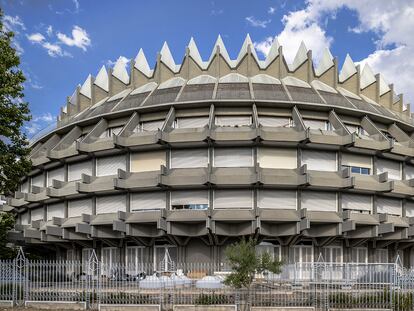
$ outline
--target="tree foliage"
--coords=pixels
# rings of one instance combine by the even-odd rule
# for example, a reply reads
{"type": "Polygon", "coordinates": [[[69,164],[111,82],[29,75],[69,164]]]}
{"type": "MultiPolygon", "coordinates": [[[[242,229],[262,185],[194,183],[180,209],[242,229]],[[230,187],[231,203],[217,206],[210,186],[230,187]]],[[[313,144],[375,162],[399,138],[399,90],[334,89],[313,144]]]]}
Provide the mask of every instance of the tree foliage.
{"type": "Polygon", "coordinates": [[[280,261],[274,260],[270,254],[266,252],[262,254],[256,254],[256,250],[255,247],[257,242],[254,238],[244,239],[244,238],[239,242],[231,245],[226,248],[225,254],[232,271],[225,279],[225,284],[239,289],[242,288],[250,289],[256,273],[271,272],[277,274],[281,273],[281,267],[282,263],[280,261]]]}
{"type": "Polygon", "coordinates": [[[14,215],[10,213],[6,213],[2,212],[0,214],[0,259],[11,259],[15,257],[16,255],[16,250],[12,248],[6,247],[8,231],[13,228],[15,221],[14,215]]]}
{"type": "Polygon", "coordinates": [[[29,152],[28,143],[26,137],[21,130],[24,123],[31,119],[28,104],[23,101],[24,94],[23,93],[24,88],[23,84],[25,80],[22,70],[19,69],[20,61],[19,56],[16,51],[12,46],[12,42],[14,34],[3,27],[3,14],[0,9],[0,194],[11,195],[17,188],[21,177],[25,175],[30,169],[32,163],[27,158],[29,152]]]}

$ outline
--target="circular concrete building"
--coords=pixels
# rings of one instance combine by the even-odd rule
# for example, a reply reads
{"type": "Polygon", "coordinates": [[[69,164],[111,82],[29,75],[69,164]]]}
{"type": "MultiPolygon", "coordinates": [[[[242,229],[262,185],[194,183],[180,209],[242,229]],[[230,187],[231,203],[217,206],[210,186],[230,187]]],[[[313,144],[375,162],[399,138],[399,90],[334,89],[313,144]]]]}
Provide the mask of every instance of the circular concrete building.
{"type": "Polygon", "coordinates": [[[176,64],[166,43],[162,48],[152,70],[141,49],[130,65],[119,60],[112,69],[101,68],[96,77],[90,75],[68,100],[59,117],[56,128],[37,137],[32,143],[33,171],[22,181],[21,188],[2,208],[18,214],[16,228],[10,232],[10,239],[16,244],[56,251],[58,258],[87,260],[93,248],[103,262],[154,263],[154,270],[163,270],[178,262],[223,263],[225,246],[243,236],[254,236],[259,240],[258,251],[269,251],[287,263],[316,261],[321,255],[325,262],[391,262],[399,255],[407,267],[414,262],[414,207],[413,120],[407,106],[380,74],[375,75],[367,65],[361,71],[348,55],[340,71],[336,60],[327,50],[317,67],[313,65],[311,53],[302,43],[291,65],[286,62],[282,48],[275,40],[266,59],[259,59],[248,36],[236,58],[231,60],[219,36],[208,61],[203,61],[193,40],[189,43],[180,66],[176,64]]]}

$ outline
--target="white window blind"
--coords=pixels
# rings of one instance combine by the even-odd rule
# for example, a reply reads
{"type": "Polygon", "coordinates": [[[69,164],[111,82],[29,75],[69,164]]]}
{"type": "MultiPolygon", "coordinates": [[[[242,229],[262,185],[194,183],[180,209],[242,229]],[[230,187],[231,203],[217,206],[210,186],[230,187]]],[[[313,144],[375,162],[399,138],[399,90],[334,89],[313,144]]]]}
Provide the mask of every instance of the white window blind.
{"type": "Polygon", "coordinates": [[[388,172],[388,178],[390,179],[397,180],[401,180],[401,167],[400,162],[386,159],[378,158],[377,163],[377,174],[382,174],[380,173],[388,172]]]}
{"type": "MultiPolygon", "coordinates": [[[[313,262],[313,255],[314,251],[312,245],[296,245],[290,248],[289,257],[289,263],[308,263],[313,262]]],[[[298,274],[299,278],[304,277],[306,277],[309,272],[307,271],[303,271],[305,275],[303,275],[299,272],[298,274]]]]}
{"type": "Polygon", "coordinates": [[[101,252],[101,274],[107,276],[112,276],[113,272],[113,270],[117,267],[113,266],[120,262],[120,249],[115,247],[102,247],[101,252]]]}
{"type": "Polygon", "coordinates": [[[414,178],[414,166],[410,165],[406,164],[408,165],[405,165],[404,170],[405,179],[407,180],[412,179],[414,178]]]}
{"type": "Polygon", "coordinates": [[[290,123],[290,118],[286,117],[279,117],[263,116],[259,116],[259,124],[265,127],[286,127],[286,128],[290,127],[291,121],[290,123]]]}
{"type": "Polygon", "coordinates": [[[166,207],[166,193],[164,192],[149,192],[147,193],[137,193],[132,195],[131,198],[131,212],[142,210],[154,210],[165,209],[166,207]]]}
{"type": "Polygon", "coordinates": [[[68,181],[73,181],[80,180],[82,174],[91,175],[92,175],[92,164],[91,160],[83,162],[73,163],[72,163],[68,165],[68,181]]]}
{"type": "Polygon", "coordinates": [[[29,191],[29,181],[28,179],[23,183],[21,185],[21,192],[26,193],[30,192],[29,191]]]}
{"type": "Polygon", "coordinates": [[[205,117],[191,117],[181,118],[177,118],[177,128],[201,128],[207,125],[208,125],[209,118],[207,116],[205,117]]]}
{"type": "Polygon", "coordinates": [[[310,150],[302,150],[302,164],[306,164],[308,170],[327,171],[337,171],[337,161],[336,163],[337,156],[335,152],[322,151],[310,150]]]}
{"type": "Polygon", "coordinates": [[[293,169],[297,167],[297,149],[271,148],[264,148],[260,147],[258,151],[258,160],[260,167],[267,168],[293,169]]]}
{"type": "Polygon", "coordinates": [[[42,174],[41,174],[34,176],[31,180],[32,186],[43,187],[44,187],[44,175],[42,174]]]}
{"type": "Polygon", "coordinates": [[[372,197],[373,196],[356,194],[355,194],[346,193],[342,194],[342,210],[346,210],[367,211],[372,212],[372,197]]]}
{"type": "Polygon", "coordinates": [[[322,247],[322,253],[324,262],[329,263],[341,263],[342,261],[343,256],[342,255],[342,247],[340,246],[325,246],[327,247],[322,247]]]}
{"type": "Polygon", "coordinates": [[[47,186],[50,187],[52,186],[52,180],[64,181],[64,167],[60,167],[49,171],[47,173],[47,186]]]}
{"type": "Polygon", "coordinates": [[[140,131],[157,131],[162,128],[163,124],[164,124],[164,120],[159,120],[155,121],[151,121],[141,122],[140,125],[140,131]]]}
{"type": "Polygon", "coordinates": [[[139,272],[140,265],[142,265],[144,261],[143,250],[144,252],[144,247],[134,246],[127,246],[126,249],[126,257],[127,273],[130,274],[134,274],[135,272],[135,275],[139,272]]]}
{"type": "Polygon", "coordinates": [[[92,215],[92,199],[83,199],[81,200],[77,200],[69,201],[68,204],[68,217],[78,217],[84,214],[92,215]]]}
{"type": "Polygon", "coordinates": [[[171,168],[187,168],[208,167],[208,151],[207,147],[202,149],[191,149],[171,150],[171,168]]]}
{"type": "Polygon", "coordinates": [[[44,208],[42,207],[37,208],[31,209],[31,221],[42,220],[44,220],[44,208]]]}
{"type": "Polygon", "coordinates": [[[297,192],[293,190],[269,190],[259,190],[258,195],[258,207],[262,208],[271,209],[288,209],[297,210],[297,192]]]}
{"type": "Polygon", "coordinates": [[[134,153],[131,154],[131,169],[130,167],[131,172],[137,172],[156,171],[160,170],[161,165],[166,165],[166,152],[162,150],[161,151],[134,153]]]}
{"type": "Polygon", "coordinates": [[[207,190],[190,190],[188,191],[172,191],[171,194],[171,205],[201,205],[208,204],[209,203],[208,192],[207,190]]]}
{"type": "Polygon", "coordinates": [[[412,201],[407,201],[406,205],[405,203],[406,215],[408,217],[414,217],[414,202],[412,201]]]}
{"type": "Polygon", "coordinates": [[[325,192],[311,191],[302,191],[301,196],[301,208],[310,211],[332,211],[337,212],[337,198],[336,193],[325,192]]]}
{"type": "Polygon", "coordinates": [[[214,167],[249,167],[253,166],[253,152],[252,148],[214,148],[214,167]]]}
{"type": "Polygon", "coordinates": [[[113,156],[101,158],[98,158],[96,164],[97,168],[96,175],[99,176],[104,176],[117,175],[118,168],[119,169],[126,170],[126,156],[124,155],[119,155],[117,156],[113,156]]]}
{"type": "Polygon", "coordinates": [[[60,203],[50,204],[47,207],[47,221],[52,220],[53,217],[64,218],[65,206],[64,202],[58,202],[60,203]]]}
{"type": "Polygon", "coordinates": [[[25,211],[27,212],[25,212],[21,214],[20,215],[20,221],[21,225],[28,225],[30,222],[29,212],[25,211]]]}
{"type": "Polygon", "coordinates": [[[393,215],[402,216],[402,201],[399,199],[392,198],[378,197],[377,200],[377,213],[380,214],[386,214],[393,215]]]}
{"type": "Polygon", "coordinates": [[[311,119],[303,119],[303,121],[305,125],[306,128],[314,129],[318,129],[325,130],[327,129],[327,123],[326,121],[311,119]]]}
{"type": "Polygon", "coordinates": [[[385,249],[375,249],[375,263],[388,263],[388,249],[384,248],[385,249]]]}
{"type": "Polygon", "coordinates": [[[372,169],[372,156],[354,154],[344,153],[342,153],[342,165],[353,167],[351,166],[358,167],[368,168],[372,169]]]}
{"type": "Polygon", "coordinates": [[[275,260],[281,260],[281,249],[280,245],[274,245],[268,242],[261,242],[260,244],[256,245],[255,250],[256,254],[261,256],[266,253],[268,253],[274,261],[275,260]]]}
{"type": "Polygon", "coordinates": [[[252,124],[251,116],[216,116],[215,119],[215,125],[220,126],[236,127],[237,126],[248,126],[252,124]]]}
{"type": "MultiPolygon", "coordinates": [[[[367,263],[368,261],[368,249],[365,247],[355,247],[351,249],[351,255],[353,264],[354,263],[367,263]]],[[[358,273],[358,271],[353,272],[356,273],[358,273]]]]}
{"type": "Polygon", "coordinates": [[[107,196],[99,197],[96,198],[96,215],[102,214],[113,213],[120,211],[126,212],[126,195],[122,194],[122,195],[107,196]]]}
{"type": "Polygon", "coordinates": [[[213,203],[214,209],[249,209],[253,208],[253,192],[250,190],[214,190],[214,199],[213,203]]]}

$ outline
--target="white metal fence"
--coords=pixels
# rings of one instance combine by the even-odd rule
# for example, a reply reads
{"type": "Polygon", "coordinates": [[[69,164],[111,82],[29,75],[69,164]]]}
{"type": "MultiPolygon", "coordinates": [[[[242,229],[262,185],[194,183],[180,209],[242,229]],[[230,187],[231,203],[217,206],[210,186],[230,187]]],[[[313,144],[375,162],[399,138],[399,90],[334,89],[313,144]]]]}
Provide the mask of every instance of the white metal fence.
{"type": "Polygon", "coordinates": [[[21,305],[28,301],[85,302],[88,308],[95,309],[101,304],[127,304],[160,305],[162,310],[172,310],[174,305],[190,304],[197,305],[236,305],[240,308],[246,305],[256,307],[314,307],[319,310],[360,308],[373,309],[414,310],[413,294],[414,288],[414,271],[402,268],[398,263],[384,264],[327,263],[321,262],[284,265],[280,274],[263,273],[257,274],[250,290],[231,288],[223,283],[230,270],[223,266],[204,263],[175,263],[173,268],[155,272],[153,263],[133,265],[118,264],[114,263],[104,264],[98,260],[93,251],[88,262],[60,260],[27,260],[21,251],[16,259],[0,261],[0,301],[11,301],[16,305],[21,305]]]}

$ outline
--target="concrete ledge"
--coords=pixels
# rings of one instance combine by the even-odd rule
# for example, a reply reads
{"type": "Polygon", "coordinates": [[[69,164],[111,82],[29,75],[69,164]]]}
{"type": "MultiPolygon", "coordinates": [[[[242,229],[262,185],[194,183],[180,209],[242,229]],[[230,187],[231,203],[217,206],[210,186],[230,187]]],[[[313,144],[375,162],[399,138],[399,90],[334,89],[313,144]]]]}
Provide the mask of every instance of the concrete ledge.
{"type": "Polygon", "coordinates": [[[294,307],[253,307],[252,306],[251,311],[313,311],[316,309],[313,307],[296,307],[292,306],[294,307]]]}
{"type": "Polygon", "coordinates": [[[39,309],[52,310],[86,310],[86,302],[66,301],[26,301],[25,303],[25,307],[30,307],[39,309]]]}
{"type": "Polygon", "coordinates": [[[0,300],[0,308],[14,307],[12,306],[14,306],[13,301],[9,300],[0,300]]]}
{"type": "Polygon", "coordinates": [[[235,305],[174,305],[173,307],[173,311],[237,311],[237,306],[235,305]]]}
{"type": "Polygon", "coordinates": [[[128,304],[99,304],[98,309],[100,311],[129,311],[127,310],[136,311],[160,311],[161,308],[160,305],[148,305],[128,304]]]}

